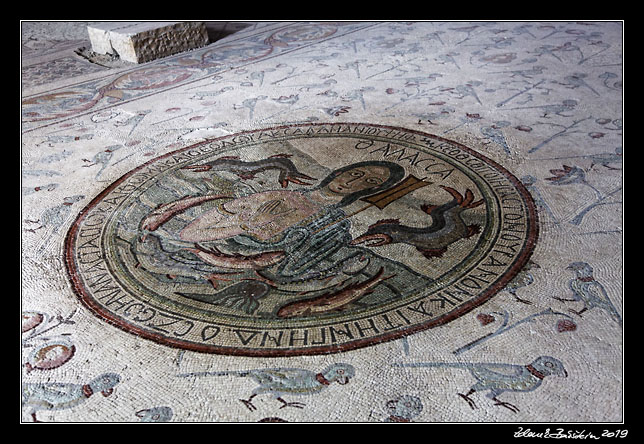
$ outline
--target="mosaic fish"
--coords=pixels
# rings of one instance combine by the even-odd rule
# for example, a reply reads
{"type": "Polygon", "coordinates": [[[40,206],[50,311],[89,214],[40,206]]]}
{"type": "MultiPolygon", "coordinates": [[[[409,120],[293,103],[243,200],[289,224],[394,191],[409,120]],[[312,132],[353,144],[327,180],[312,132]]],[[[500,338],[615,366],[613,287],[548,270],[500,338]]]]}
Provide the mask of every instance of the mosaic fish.
{"type": "Polygon", "coordinates": [[[327,312],[341,309],[350,303],[372,292],[374,288],[382,282],[395,276],[393,275],[383,277],[384,269],[381,267],[379,271],[371,278],[363,282],[350,284],[338,291],[333,293],[324,293],[323,295],[309,299],[292,302],[281,307],[277,312],[277,316],[284,318],[299,316],[304,316],[327,313],[327,312]]]}
{"type": "Polygon", "coordinates": [[[182,168],[199,172],[203,172],[212,170],[219,171],[227,171],[232,172],[242,179],[250,179],[254,178],[256,174],[268,170],[278,170],[279,174],[278,181],[283,188],[287,188],[289,181],[301,185],[310,185],[304,180],[314,180],[314,178],[299,172],[291,160],[287,158],[291,156],[287,154],[279,154],[257,161],[242,161],[236,156],[225,156],[204,164],[187,166],[182,168]]]}
{"type": "Polygon", "coordinates": [[[221,195],[207,195],[203,196],[189,197],[165,204],[161,205],[147,215],[141,223],[141,228],[144,230],[154,231],[174,216],[183,212],[190,208],[211,200],[222,199],[229,199],[232,197],[221,195]]]}
{"type": "Polygon", "coordinates": [[[282,251],[270,251],[246,256],[238,254],[227,254],[223,253],[215,247],[207,248],[195,243],[195,248],[188,248],[187,250],[192,252],[206,263],[216,267],[238,269],[258,269],[273,265],[280,261],[285,257],[286,253],[282,251]]]}

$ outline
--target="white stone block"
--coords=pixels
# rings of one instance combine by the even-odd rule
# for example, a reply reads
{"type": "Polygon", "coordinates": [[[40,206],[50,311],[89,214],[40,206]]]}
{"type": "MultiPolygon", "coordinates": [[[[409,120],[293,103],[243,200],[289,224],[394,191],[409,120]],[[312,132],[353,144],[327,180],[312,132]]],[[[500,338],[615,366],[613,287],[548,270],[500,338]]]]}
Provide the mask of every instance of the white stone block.
{"type": "Polygon", "coordinates": [[[88,26],[88,32],[93,51],[99,54],[117,54],[123,60],[134,63],[143,63],[189,50],[205,46],[209,43],[207,31],[204,22],[105,22],[88,26]]]}

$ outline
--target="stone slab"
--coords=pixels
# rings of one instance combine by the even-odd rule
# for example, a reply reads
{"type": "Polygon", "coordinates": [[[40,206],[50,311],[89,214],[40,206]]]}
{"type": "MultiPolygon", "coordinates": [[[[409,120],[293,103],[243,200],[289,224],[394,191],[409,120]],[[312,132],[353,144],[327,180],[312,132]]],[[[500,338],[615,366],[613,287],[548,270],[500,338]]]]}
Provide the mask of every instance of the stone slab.
{"type": "Polygon", "coordinates": [[[205,23],[201,22],[105,22],[89,25],[87,29],[93,51],[99,54],[117,54],[122,60],[134,63],[143,63],[208,45],[209,41],[205,23]]]}

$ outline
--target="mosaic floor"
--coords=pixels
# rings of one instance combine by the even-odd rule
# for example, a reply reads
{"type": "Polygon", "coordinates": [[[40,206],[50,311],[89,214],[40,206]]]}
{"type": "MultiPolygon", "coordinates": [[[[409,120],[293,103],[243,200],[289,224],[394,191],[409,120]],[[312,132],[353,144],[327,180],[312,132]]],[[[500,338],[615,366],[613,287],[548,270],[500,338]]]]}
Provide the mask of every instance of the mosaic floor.
{"type": "Polygon", "coordinates": [[[22,22],[21,312],[22,422],[112,422],[489,423],[606,424],[607,438],[623,421],[623,333],[622,22],[437,22],[209,22],[210,45],[141,65],[88,55],[87,22],[22,22]]]}

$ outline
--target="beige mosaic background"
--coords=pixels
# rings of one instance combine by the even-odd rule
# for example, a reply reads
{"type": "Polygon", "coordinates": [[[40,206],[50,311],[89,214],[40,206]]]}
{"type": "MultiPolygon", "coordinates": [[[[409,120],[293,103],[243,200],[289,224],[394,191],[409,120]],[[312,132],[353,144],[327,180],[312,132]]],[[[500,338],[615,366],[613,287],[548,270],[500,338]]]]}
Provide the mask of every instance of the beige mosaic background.
{"type": "Polygon", "coordinates": [[[84,22],[22,23],[21,307],[22,313],[22,384],[31,396],[20,417],[30,423],[32,410],[56,388],[75,400],[69,409],[37,411],[37,420],[52,422],[133,422],[152,420],[179,422],[258,422],[270,418],[293,422],[380,422],[397,419],[418,422],[568,422],[617,423],[623,421],[623,233],[622,68],[623,22],[453,22],[274,22],[209,24],[215,40],[209,46],[138,66],[112,60],[94,64],[81,55],[89,45],[84,22]],[[63,239],[79,211],[113,181],[150,159],[206,139],[248,130],[297,122],[344,122],[398,126],[433,134],[462,143],[499,163],[525,183],[538,205],[541,234],[532,258],[537,265],[521,274],[529,283],[512,294],[507,288],[484,305],[446,325],[383,344],[338,354],[282,358],[252,358],[184,352],[141,339],[107,324],[81,306],[68,281],[63,262],[63,239]],[[183,373],[296,368],[318,373],[334,363],[349,363],[356,371],[347,385],[332,383],[318,393],[283,398],[305,406],[285,406],[268,393],[253,397],[254,411],[238,400],[248,399],[258,384],[249,377],[227,376],[179,377],[183,373]],[[546,376],[534,391],[501,393],[498,399],[516,406],[518,412],[497,404],[482,391],[469,395],[478,407],[474,409],[457,393],[466,394],[477,380],[465,367],[422,366],[437,362],[527,365],[544,354],[562,361],[568,377],[546,376]],[[83,394],[82,386],[105,373],[118,375],[118,383],[109,396],[83,394]],[[602,305],[577,314],[593,290],[612,301],[619,318],[602,305]],[[566,267],[579,261],[592,266],[592,276],[566,267]]]}

